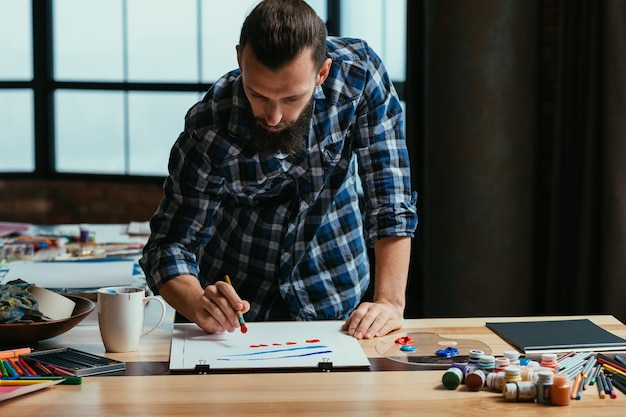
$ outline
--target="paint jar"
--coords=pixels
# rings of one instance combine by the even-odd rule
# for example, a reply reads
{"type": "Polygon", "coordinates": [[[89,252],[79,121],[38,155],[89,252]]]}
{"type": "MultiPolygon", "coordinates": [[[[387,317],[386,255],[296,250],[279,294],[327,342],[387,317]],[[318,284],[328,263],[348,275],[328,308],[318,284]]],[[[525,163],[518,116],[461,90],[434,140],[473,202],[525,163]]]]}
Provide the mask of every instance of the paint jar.
{"type": "Polygon", "coordinates": [[[538,362],[533,361],[529,358],[520,357],[518,360],[519,360],[519,365],[523,367],[532,364],[533,362],[538,364],[538,362]]]}
{"type": "Polygon", "coordinates": [[[486,387],[495,392],[503,392],[503,388],[504,372],[493,372],[487,375],[486,387]]]}
{"type": "Polygon", "coordinates": [[[507,382],[504,387],[504,396],[507,401],[520,402],[534,402],[536,397],[536,386],[534,382],[530,381],[522,381],[520,382],[507,382]]]}
{"type": "Polygon", "coordinates": [[[478,367],[477,365],[473,365],[468,363],[469,364],[465,364],[465,368],[463,369],[464,375],[464,380],[466,379],[468,375],[472,373],[476,370],[478,369],[478,367]]]}
{"type": "Polygon", "coordinates": [[[483,350],[478,350],[474,349],[476,350],[470,350],[469,353],[469,358],[468,360],[469,364],[475,366],[477,369],[479,366],[480,359],[484,354],[483,350]]]}
{"type": "Polygon", "coordinates": [[[504,369],[503,387],[503,394],[506,384],[506,383],[513,382],[520,382],[522,381],[521,376],[521,368],[518,366],[510,365],[504,369]]]}
{"type": "Polygon", "coordinates": [[[480,369],[476,369],[476,370],[469,374],[465,378],[465,385],[468,390],[476,392],[481,390],[485,386],[486,380],[486,376],[484,372],[480,369]]]}
{"type": "Polygon", "coordinates": [[[541,357],[541,361],[540,363],[541,367],[556,369],[558,366],[557,355],[553,353],[543,353],[541,357]]]}
{"type": "Polygon", "coordinates": [[[535,369],[533,368],[524,367],[526,368],[521,368],[521,372],[520,373],[522,380],[523,381],[531,381],[536,382],[537,378],[537,373],[539,372],[535,369]]]}
{"type": "Polygon", "coordinates": [[[479,362],[479,369],[483,371],[486,375],[494,371],[495,367],[495,357],[490,355],[484,355],[480,357],[479,362]]]}
{"type": "Polygon", "coordinates": [[[506,367],[510,365],[510,361],[509,358],[503,357],[499,357],[495,359],[495,366],[494,370],[497,372],[503,372],[506,367]]]}
{"type": "Polygon", "coordinates": [[[84,243],[88,243],[90,239],[89,234],[89,224],[87,224],[83,223],[79,225],[79,242],[84,243]]]}
{"type": "Polygon", "coordinates": [[[503,352],[503,356],[509,359],[510,363],[510,365],[520,365],[519,359],[520,355],[520,353],[515,350],[508,350],[503,352]]]}
{"type": "Polygon", "coordinates": [[[450,390],[456,389],[462,382],[464,377],[463,371],[456,367],[452,367],[445,371],[442,377],[442,383],[444,387],[450,390]]]}
{"type": "Polygon", "coordinates": [[[459,369],[462,373],[462,377],[461,384],[463,384],[466,373],[466,369],[468,366],[468,364],[466,363],[457,363],[455,362],[450,365],[451,368],[455,368],[459,369]]]}
{"type": "Polygon", "coordinates": [[[536,390],[536,396],[538,404],[551,404],[551,390],[553,383],[554,374],[550,371],[540,371],[537,373],[536,390]]]}
{"type": "Polygon", "coordinates": [[[553,376],[553,383],[551,389],[551,396],[550,396],[552,404],[562,406],[569,405],[570,401],[570,390],[571,388],[569,379],[567,375],[561,374],[557,374],[553,376]]]}

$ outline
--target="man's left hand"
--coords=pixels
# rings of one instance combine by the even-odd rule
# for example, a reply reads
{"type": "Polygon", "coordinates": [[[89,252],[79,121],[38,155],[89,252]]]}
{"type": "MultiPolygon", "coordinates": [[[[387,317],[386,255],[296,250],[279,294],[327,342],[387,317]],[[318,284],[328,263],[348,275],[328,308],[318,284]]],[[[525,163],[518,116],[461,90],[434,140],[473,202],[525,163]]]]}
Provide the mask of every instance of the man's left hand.
{"type": "Polygon", "coordinates": [[[390,332],[401,327],[403,323],[403,313],[402,309],[391,304],[364,302],[355,309],[342,327],[342,330],[347,331],[349,335],[353,336],[357,339],[370,339],[374,337],[384,336],[390,332]]]}

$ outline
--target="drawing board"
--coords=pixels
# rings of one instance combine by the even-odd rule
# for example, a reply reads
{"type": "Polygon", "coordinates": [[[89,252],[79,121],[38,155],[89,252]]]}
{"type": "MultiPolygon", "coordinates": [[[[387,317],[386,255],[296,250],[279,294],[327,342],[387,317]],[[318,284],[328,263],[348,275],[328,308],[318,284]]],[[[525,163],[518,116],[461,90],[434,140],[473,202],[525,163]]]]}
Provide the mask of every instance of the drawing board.
{"type": "Polygon", "coordinates": [[[269,322],[247,323],[248,331],[245,335],[239,331],[210,334],[206,333],[193,323],[176,323],[173,328],[170,358],[170,372],[196,372],[198,365],[208,367],[209,371],[221,370],[242,371],[267,370],[320,370],[320,364],[331,364],[333,369],[337,368],[361,370],[370,368],[370,363],[357,340],[341,330],[342,321],[309,321],[307,322],[269,322]]]}

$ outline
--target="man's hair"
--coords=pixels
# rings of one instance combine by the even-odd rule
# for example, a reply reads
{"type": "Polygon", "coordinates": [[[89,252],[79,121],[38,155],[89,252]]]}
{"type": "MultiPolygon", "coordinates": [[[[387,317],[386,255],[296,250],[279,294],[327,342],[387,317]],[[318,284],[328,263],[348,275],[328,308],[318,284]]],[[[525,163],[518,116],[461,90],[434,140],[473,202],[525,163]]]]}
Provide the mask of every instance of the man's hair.
{"type": "Polygon", "coordinates": [[[273,71],[279,70],[299,56],[301,52],[307,48],[311,49],[313,62],[319,69],[326,58],[326,42],[327,32],[324,22],[304,0],[262,0],[245,19],[241,30],[239,44],[241,49],[247,46],[251,47],[257,60],[266,67],[273,71]]]}

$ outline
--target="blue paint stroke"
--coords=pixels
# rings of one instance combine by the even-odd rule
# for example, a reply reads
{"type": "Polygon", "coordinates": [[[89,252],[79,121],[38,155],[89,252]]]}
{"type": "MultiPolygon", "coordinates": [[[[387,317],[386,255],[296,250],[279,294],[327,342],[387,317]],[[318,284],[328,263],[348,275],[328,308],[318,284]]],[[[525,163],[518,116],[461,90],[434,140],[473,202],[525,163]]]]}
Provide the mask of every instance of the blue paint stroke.
{"type": "Polygon", "coordinates": [[[287,352],[299,350],[311,349],[324,348],[328,348],[328,346],[320,345],[313,346],[295,347],[288,348],[276,349],[260,351],[257,351],[249,353],[226,355],[227,357],[246,356],[253,356],[264,355],[274,353],[287,352]]]}
{"type": "Polygon", "coordinates": [[[322,354],[332,353],[332,350],[325,350],[312,352],[308,352],[288,355],[267,357],[269,355],[285,352],[292,352],[300,350],[307,350],[323,348],[324,349],[328,349],[328,346],[307,346],[305,347],[297,347],[282,349],[276,349],[240,354],[227,355],[221,358],[217,358],[217,360],[226,361],[260,360],[270,360],[290,358],[310,356],[322,354]],[[264,357],[257,357],[262,356],[264,357]]]}
{"type": "Polygon", "coordinates": [[[332,350],[327,350],[325,351],[321,351],[305,353],[291,355],[287,355],[275,357],[270,357],[248,358],[233,358],[235,359],[227,358],[217,358],[218,361],[252,361],[267,360],[271,360],[291,358],[310,356],[329,353],[332,353],[332,350]]]}

